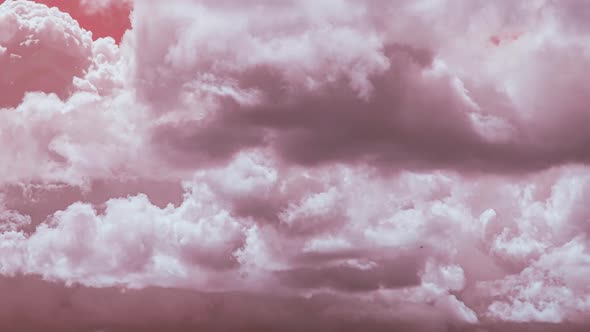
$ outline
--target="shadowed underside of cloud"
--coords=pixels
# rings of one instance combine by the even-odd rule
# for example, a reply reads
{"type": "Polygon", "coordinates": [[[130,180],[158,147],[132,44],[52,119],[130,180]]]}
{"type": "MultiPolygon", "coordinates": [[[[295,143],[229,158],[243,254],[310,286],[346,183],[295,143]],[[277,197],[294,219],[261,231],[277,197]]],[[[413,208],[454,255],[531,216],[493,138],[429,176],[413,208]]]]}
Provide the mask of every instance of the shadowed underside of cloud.
{"type": "Polygon", "coordinates": [[[96,289],[81,287],[66,288],[61,285],[41,281],[35,278],[20,278],[0,281],[0,286],[7,299],[11,300],[12,306],[0,306],[1,328],[16,328],[25,331],[175,331],[182,332],[198,330],[217,331],[274,331],[278,329],[285,331],[302,331],[319,329],[323,331],[359,331],[367,329],[374,331],[463,331],[467,332],[486,331],[522,331],[547,332],[559,327],[559,331],[572,332],[584,331],[587,326],[571,324],[533,324],[525,325],[512,323],[467,325],[450,322],[427,306],[416,306],[412,308],[385,308],[378,303],[330,295],[319,295],[309,298],[302,298],[282,295],[270,296],[247,293],[212,293],[156,288],[125,291],[113,288],[96,289]],[[23,300],[23,296],[33,293],[43,295],[43,301],[35,302],[23,300]],[[414,318],[419,315],[423,316],[421,322],[414,318]]]}
{"type": "MultiPolygon", "coordinates": [[[[190,12],[204,19],[197,20],[161,10],[158,18],[168,23],[165,34],[178,37],[157,39],[143,33],[137,35],[136,46],[150,51],[136,56],[136,77],[140,94],[160,113],[171,107],[186,110],[185,114],[156,126],[153,141],[174,165],[200,165],[212,160],[226,160],[241,149],[256,146],[269,146],[287,161],[307,165],[335,162],[368,162],[384,170],[411,168],[433,169],[442,168],[466,171],[527,172],[569,163],[585,163],[589,160],[584,148],[588,139],[583,128],[575,124],[587,122],[583,90],[589,86],[584,77],[573,71],[587,65],[587,58],[574,48],[565,48],[548,42],[540,46],[524,40],[513,50],[496,50],[487,45],[471,45],[461,38],[456,47],[483,48],[484,54],[478,54],[486,64],[462,74],[455,72],[468,70],[451,64],[456,58],[444,59],[434,47],[450,47],[417,41],[396,41],[395,32],[378,30],[378,21],[371,21],[371,6],[361,13],[332,17],[335,13],[320,6],[307,3],[301,6],[325,20],[317,22],[311,17],[277,8],[278,21],[265,14],[272,8],[245,9],[239,14],[224,7],[204,6],[189,2],[180,2],[190,12]],[[514,72],[501,73],[491,72],[502,52],[509,53],[520,65],[518,79],[508,81],[514,72]],[[197,96],[215,104],[212,111],[191,109],[197,96]],[[527,87],[527,94],[513,96],[508,84],[515,90],[527,87]],[[236,22],[240,30],[230,29],[221,22],[236,22]],[[557,66],[568,73],[558,77],[557,66]],[[268,29],[276,29],[276,34],[262,33],[268,29]],[[559,118],[552,115],[554,109],[560,109],[559,118]],[[554,63],[556,58],[563,58],[563,63],[554,63]],[[538,96],[542,103],[528,95],[538,96]]],[[[139,13],[134,23],[140,29],[149,23],[139,13]]],[[[137,13],[152,9],[151,5],[137,5],[137,13]]],[[[334,2],[350,10],[357,7],[347,2],[334,2]]],[[[480,28],[482,35],[491,29],[483,24],[480,28]]],[[[473,15],[484,15],[484,9],[491,10],[482,4],[483,8],[473,15]]],[[[498,21],[507,19],[499,15],[498,21]]]]}
{"type": "Polygon", "coordinates": [[[588,327],[580,324],[555,324],[483,323],[475,325],[467,325],[450,322],[427,306],[417,306],[413,308],[383,308],[381,304],[330,295],[318,295],[308,299],[289,296],[270,296],[247,293],[211,293],[181,290],[150,288],[122,292],[114,288],[97,289],[81,287],[66,288],[61,285],[41,281],[35,278],[20,278],[0,281],[0,286],[7,299],[11,300],[11,306],[0,306],[1,328],[17,328],[24,331],[175,331],[182,332],[198,330],[217,331],[274,331],[278,329],[285,331],[305,331],[311,329],[320,329],[324,331],[361,331],[367,329],[374,331],[414,331],[418,332],[435,331],[478,332],[522,331],[545,332],[557,330],[567,332],[582,332],[588,327]],[[35,302],[23,300],[23,297],[34,293],[43,295],[43,301],[35,302]],[[422,321],[414,320],[421,312],[422,321]]]}
{"type": "Polygon", "coordinates": [[[590,315],[590,253],[588,145],[590,40],[584,14],[590,7],[579,2],[447,1],[267,1],[206,0],[82,1],[77,6],[88,15],[103,15],[132,4],[131,27],[118,44],[111,38],[94,38],[67,14],[32,1],[8,0],[0,4],[0,278],[0,329],[58,331],[204,330],[209,331],[586,331],[590,315]]]}
{"type": "Polygon", "coordinates": [[[363,267],[359,267],[342,265],[330,266],[321,268],[305,267],[290,270],[278,271],[278,277],[287,285],[299,288],[314,288],[323,287],[349,291],[366,291],[377,290],[380,288],[396,288],[416,286],[420,284],[419,276],[415,273],[419,270],[417,257],[409,257],[392,263],[386,262],[376,262],[375,266],[363,267]],[[404,271],[399,271],[402,266],[404,271]]]}

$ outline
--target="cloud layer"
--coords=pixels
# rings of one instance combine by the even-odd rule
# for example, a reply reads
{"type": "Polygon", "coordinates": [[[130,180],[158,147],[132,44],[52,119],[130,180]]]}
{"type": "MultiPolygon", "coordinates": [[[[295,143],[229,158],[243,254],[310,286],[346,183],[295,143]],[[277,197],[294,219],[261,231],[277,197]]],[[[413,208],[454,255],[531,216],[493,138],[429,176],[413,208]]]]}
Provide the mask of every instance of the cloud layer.
{"type": "MultiPolygon", "coordinates": [[[[0,327],[52,330],[123,329],[217,330],[436,331],[586,330],[590,315],[588,199],[590,195],[588,112],[589,31],[584,14],[590,7],[581,2],[443,1],[211,1],[207,0],[135,1],[130,14],[132,26],[118,44],[113,38],[95,38],[68,14],[32,1],[10,0],[0,4],[0,217],[0,289],[12,303],[0,307],[0,327]]],[[[130,7],[130,2],[80,1],[89,16],[130,7]]]]}

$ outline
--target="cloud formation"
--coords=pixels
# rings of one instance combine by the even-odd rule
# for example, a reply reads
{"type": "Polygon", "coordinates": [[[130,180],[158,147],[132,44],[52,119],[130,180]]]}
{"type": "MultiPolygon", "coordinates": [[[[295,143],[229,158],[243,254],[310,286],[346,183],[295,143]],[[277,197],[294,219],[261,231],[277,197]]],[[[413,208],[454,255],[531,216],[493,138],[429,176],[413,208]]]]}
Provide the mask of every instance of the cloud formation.
{"type": "Polygon", "coordinates": [[[47,93],[54,93],[65,99],[70,91],[73,77],[81,75],[83,70],[89,65],[89,58],[91,54],[91,43],[90,34],[82,29],[66,14],[39,4],[17,2],[9,1],[2,5],[0,21],[1,27],[0,42],[2,46],[0,54],[0,66],[2,70],[0,106],[5,107],[18,105],[27,91],[41,91],[47,93]]]}
{"type": "Polygon", "coordinates": [[[79,1],[88,15],[102,15],[132,4],[131,27],[120,41],[94,37],[69,15],[30,0],[7,0],[0,5],[0,210],[0,288],[13,305],[0,306],[0,327],[52,330],[107,329],[233,330],[239,327],[258,330],[389,331],[517,331],[524,327],[537,331],[581,331],[588,327],[590,309],[588,228],[590,184],[587,123],[590,82],[585,73],[590,63],[589,36],[584,14],[590,7],[580,2],[446,1],[233,1],[186,0],[121,2],[79,1]],[[34,297],[36,305],[21,299],[34,297]]]}

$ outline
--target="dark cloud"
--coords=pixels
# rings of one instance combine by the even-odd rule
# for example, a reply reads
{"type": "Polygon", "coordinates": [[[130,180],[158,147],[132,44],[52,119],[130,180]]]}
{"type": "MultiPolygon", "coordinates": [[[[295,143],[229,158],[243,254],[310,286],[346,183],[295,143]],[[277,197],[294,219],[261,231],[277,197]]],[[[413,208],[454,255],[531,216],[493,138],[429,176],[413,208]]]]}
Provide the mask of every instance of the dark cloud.
{"type": "Polygon", "coordinates": [[[363,292],[381,289],[398,288],[417,286],[420,284],[419,272],[422,267],[420,260],[416,257],[401,257],[394,260],[373,262],[369,260],[367,266],[356,266],[342,263],[330,266],[318,267],[303,267],[277,272],[279,279],[289,286],[299,288],[329,288],[342,291],[351,292],[363,292]]]}

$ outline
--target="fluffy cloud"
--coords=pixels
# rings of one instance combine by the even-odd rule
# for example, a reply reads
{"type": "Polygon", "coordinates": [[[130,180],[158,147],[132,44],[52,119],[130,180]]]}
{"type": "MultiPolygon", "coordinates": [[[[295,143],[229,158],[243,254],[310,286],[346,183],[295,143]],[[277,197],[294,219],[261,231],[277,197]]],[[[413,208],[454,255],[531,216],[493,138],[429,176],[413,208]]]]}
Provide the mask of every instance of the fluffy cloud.
{"type": "MultiPolygon", "coordinates": [[[[30,1],[8,0],[0,6],[0,156],[0,220],[0,289],[16,306],[0,306],[0,326],[50,329],[111,328],[234,329],[239,326],[265,330],[389,330],[402,327],[408,331],[509,331],[523,328],[572,331],[587,324],[590,307],[588,233],[590,182],[586,144],[588,42],[582,3],[554,2],[345,1],[138,1],[133,4],[132,27],[118,44],[111,37],[94,39],[71,16],[30,1]],[[40,300],[35,306],[21,301],[26,288],[40,300]]],[[[80,1],[88,15],[131,2],[80,1]]]]}
{"type": "Polygon", "coordinates": [[[81,29],[76,21],[66,14],[55,9],[49,9],[45,6],[31,2],[13,1],[8,1],[0,6],[0,45],[2,50],[0,54],[0,68],[2,75],[0,82],[0,107],[14,106],[19,103],[26,92],[37,91],[56,94],[62,97],[66,97],[71,90],[72,79],[76,76],[81,76],[90,63],[92,41],[89,33],[81,29]]]}

